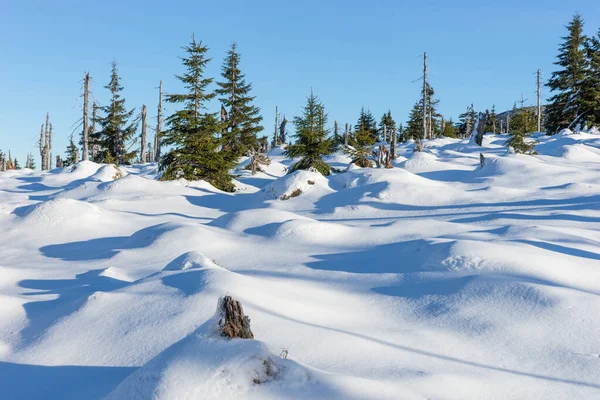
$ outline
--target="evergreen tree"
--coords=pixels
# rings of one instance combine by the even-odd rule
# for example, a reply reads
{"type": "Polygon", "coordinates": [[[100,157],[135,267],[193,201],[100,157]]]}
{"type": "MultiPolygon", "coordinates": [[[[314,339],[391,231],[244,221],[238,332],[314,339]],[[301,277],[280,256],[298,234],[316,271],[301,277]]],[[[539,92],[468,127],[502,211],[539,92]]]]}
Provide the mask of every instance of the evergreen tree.
{"type": "Polygon", "coordinates": [[[516,109],[516,103],[513,107],[510,127],[509,138],[504,144],[512,148],[513,148],[516,153],[533,154],[533,150],[535,143],[526,141],[527,132],[531,132],[536,129],[535,114],[525,108],[516,109]],[[528,112],[529,114],[530,120],[534,121],[532,126],[528,126],[528,112]],[[527,129],[531,127],[531,131],[527,129]]]}
{"type": "Polygon", "coordinates": [[[290,169],[290,173],[300,169],[307,170],[313,168],[325,175],[329,175],[330,171],[330,166],[323,161],[322,157],[332,152],[332,145],[331,140],[327,137],[329,132],[326,128],[326,124],[328,116],[324,110],[324,106],[317,97],[311,90],[311,94],[307,99],[302,115],[294,117],[293,122],[296,128],[296,142],[286,148],[285,153],[288,158],[303,157],[290,169]]]}
{"type": "Polygon", "coordinates": [[[26,168],[30,169],[35,170],[36,166],[35,165],[35,160],[33,154],[29,153],[28,152],[27,157],[25,167],[26,168]]]}
{"type": "Polygon", "coordinates": [[[564,128],[569,127],[573,122],[583,123],[588,116],[584,115],[584,93],[582,86],[586,76],[586,61],[584,45],[585,39],[583,32],[583,19],[579,14],[575,14],[571,22],[567,25],[568,35],[562,38],[564,42],[559,49],[558,59],[554,64],[562,68],[553,73],[547,85],[554,94],[550,99],[546,111],[545,125],[549,134],[554,134],[564,128]]]}
{"type": "Polygon", "coordinates": [[[396,123],[393,118],[389,109],[388,112],[383,114],[380,120],[378,132],[380,136],[380,137],[383,141],[384,126],[386,130],[387,139],[391,144],[390,134],[392,131],[396,129],[396,123]]]}
{"type": "Polygon", "coordinates": [[[423,130],[423,126],[422,109],[418,101],[413,107],[409,115],[409,118],[406,124],[406,127],[403,133],[404,140],[412,139],[416,140],[422,136],[423,130]]]}
{"type": "Polygon", "coordinates": [[[443,127],[441,134],[442,136],[452,138],[456,138],[457,136],[457,130],[453,121],[451,117],[448,121],[446,121],[443,127]]]}
{"type": "Polygon", "coordinates": [[[223,82],[217,82],[218,88],[216,92],[221,102],[228,110],[226,126],[223,133],[223,150],[232,151],[236,157],[246,154],[251,149],[258,150],[259,146],[257,134],[262,131],[260,109],[252,104],[255,98],[249,94],[252,88],[251,84],[245,81],[245,75],[241,73],[239,69],[240,55],[237,51],[236,43],[233,43],[222,65],[222,72],[223,82]]]}
{"type": "Polygon", "coordinates": [[[100,108],[104,115],[97,118],[101,129],[95,136],[95,142],[103,149],[98,156],[98,161],[107,163],[124,164],[130,163],[136,156],[136,150],[128,151],[128,147],[135,134],[137,127],[136,121],[130,122],[134,109],[127,111],[125,105],[125,99],[121,97],[120,93],[123,89],[119,82],[120,79],[118,74],[117,63],[113,61],[110,82],[104,87],[109,90],[111,94],[110,105],[100,108]]]}
{"type": "Polygon", "coordinates": [[[360,115],[354,130],[357,132],[362,129],[364,131],[368,131],[372,136],[374,141],[377,141],[379,133],[378,133],[376,121],[373,115],[370,110],[365,110],[363,106],[361,109],[360,115]]]}
{"type": "Polygon", "coordinates": [[[459,121],[456,125],[457,135],[462,138],[466,138],[471,136],[474,126],[477,120],[478,113],[474,109],[472,103],[468,108],[466,112],[459,115],[459,121]]]}
{"type": "Polygon", "coordinates": [[[68,147],[67,145],[66,157],[63,161],[63,166],[66,167],[74,164],[77,163],[78,159],[78,149],[73,140],[73,136],[71,134],[70,138],[68,147]]]}
{"type": "Polygon", "coordinates": [[[204,71],[210,59],[205,56],[209,48],[197,42],[193,36],[191,43],[183,48],[187,54],[181,60],[186,70],[183,75],[176,75],[176,78],[182,82],[187,92],[180,94],[171,94],[166,96],[166,102],[181,105],[181,109],[176,111],[166,119],[167,129],[164,133],[162,143],[168,146],[172,146],[169,152],[160,159],[160,170],[163,171],[162,180],[170,180],[182,178],[190,180],[205,180],[214,186],[222,190],[231,192],[235,189],[228,171],[234,164],[234,160],[225,151],[217,152],[221,142],[217,137],[224,125],[219,122],[215,113],[205,112],[207,102],[217,94],[207,92],[207,88],[211,83],[213,79],[204,77],[204,71]]]}
{"type": "Polygon", "coordinates": [[[584,80],[582,89],[584,96],[584,108],[590,124],[600,127],[600,29],[597,34],[585,41],[585,48],[588,65],[588,69],[586,79],[584,80]]]}
{"type": "Polygon", "coordinates": [[[14,169],[19,170],[21,169],[21,167],[19,163],[17,158],[15,158],[14,161],[14,169]]]}
{"type": "MultiPolygon", "coordinates": [[[[427,94],[427,110],[426,110],[428,130],[432,137],[436,137],[439,133],[438,124],[440,116],[437,111],[437,106],[440,101],[434,98],[435,92],[432,86],[428,82],[426,86],[427,94]]],[[[421,97],[419,101],[419,105],[421,112],[421,119],[422,121],[423,99],[423,89],[421,89],[421,97]]]]}
{"type": "Polygon", "coordinates": [[[360,124],[356,130],[353,136],[349,138],[349,146],[344,150],[352,159],[351,163],[353,163],[359,167],[364,168],[369,168],[373,166],[373,163],[370,158],[372,153],[372,148],[375,143],[377,138],[373,134],[372,130],[367,128],[367,126],[360,124]]]}

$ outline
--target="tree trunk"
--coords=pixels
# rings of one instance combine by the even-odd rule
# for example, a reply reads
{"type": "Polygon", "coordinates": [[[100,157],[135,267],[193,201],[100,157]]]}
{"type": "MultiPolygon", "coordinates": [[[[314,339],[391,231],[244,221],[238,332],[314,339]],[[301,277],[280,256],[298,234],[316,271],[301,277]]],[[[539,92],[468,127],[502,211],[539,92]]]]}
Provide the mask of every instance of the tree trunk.
{"type": "Polygon", "coordinates": [[[89,126],[88,113],[89,109],[88,105],[89,93],[89,84],[90,78],[89,73],[85,73],[84,82],[84,94],[83,117],[83,161],[87,161],[89,152],[89,126]]]}
{"type": "Polygon", "coordinates": [[[146,157],[146,125],[147,127],[146,120],[146,113],[147,115],[146,105],[144,105],[143,104],[141,114],[142,112],[142,119],[141,140],[140,161],[141,163],[145,163],[147,162],[146,157]]]}
{"type": "Polygon", "coordinates": [[[157,126],[155,135],[154,150],[155,154],[154,159],[155,162],[159,162],[161,154],[161,141],[162,119],[162,81],[160,81],[159,88],[159,100],[158,107],[157,126]]]}

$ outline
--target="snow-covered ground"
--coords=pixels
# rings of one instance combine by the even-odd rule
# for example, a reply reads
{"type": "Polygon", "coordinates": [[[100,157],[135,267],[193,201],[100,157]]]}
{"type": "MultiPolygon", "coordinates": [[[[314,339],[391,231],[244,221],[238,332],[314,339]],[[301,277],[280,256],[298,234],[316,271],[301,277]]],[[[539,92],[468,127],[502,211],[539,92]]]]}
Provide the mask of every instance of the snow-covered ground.
{"type": "MultiPolygon", "coordinates": [[[[402,145],[394,169],[354,169],[325,178],[305,170],[285,177],[289,162],[277,148],[266,171],[251,177],[247,171],[237,170],[239,192],[223,193],[202,182],[156,182],[156,164],[128,166],[125,177],[115,180],[115,167],[83,162],[72,168],[41,173],[23,169],[0,174],[0,399],[225,399],[229,398],[258,399],[600,399],[600,134],[540,136],[536,156],[507,154],[503,136],[485,136],[483,149],[466,140],[442,139],[426,142],[426,152],[413,154],[411,144],[402,145]],[[224,340],[214,334],[214,315],[219,297],[228,294],[242,302],[257,340],[224,340]],[[486,166],[479,168],[479,152],[486,156],[486,166]],[[279,358],[285,348],[288,359],[279,358]]],[[[328,159],[338,169],[349,162],[342,154],[328,159]]]]}

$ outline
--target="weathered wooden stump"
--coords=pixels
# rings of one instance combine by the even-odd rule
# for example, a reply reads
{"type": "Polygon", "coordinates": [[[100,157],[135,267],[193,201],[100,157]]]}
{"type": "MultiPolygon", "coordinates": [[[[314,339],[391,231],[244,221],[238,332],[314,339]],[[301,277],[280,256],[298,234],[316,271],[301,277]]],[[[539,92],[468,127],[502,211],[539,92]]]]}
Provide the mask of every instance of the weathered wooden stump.
{"type": "Polygon", "coordinates": [[[230,338],[255,339],[250,327],[250,318],[244,315],[243,308],[240,302],[234,299],[230,296],[225,296],[221,301],[221,318],[219,322],[219,326],[221,329],[221,335],[230,338]]]}

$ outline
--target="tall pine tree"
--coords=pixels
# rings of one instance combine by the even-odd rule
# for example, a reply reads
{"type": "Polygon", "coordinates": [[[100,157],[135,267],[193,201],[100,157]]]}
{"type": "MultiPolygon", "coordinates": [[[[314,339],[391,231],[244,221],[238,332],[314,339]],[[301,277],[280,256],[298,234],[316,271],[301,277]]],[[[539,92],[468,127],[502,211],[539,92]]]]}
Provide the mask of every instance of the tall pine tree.
{"type": "Polygon", "coordinates": [[[205,180],[214,186],[222,190],[231,192],[235,189],[228,171],[234,164],[233,159],[224,151],[217,151],[220,145],[219,134],[224,126],[219,121],[215,113],[206,112],[206,103],[217,95],[206,90],[214,79],[204,77],[204,71],[210,59],[205,56],[209,48],[197,42],[193,36],[190,44],[183,48],[187,54],[181,59],[186,71],[183,75],[175,75],[184,85],[186,92],[181,94],[171,94],[166,96],[166,101],[182,107],[166,119],[167,128],[161,142],[168,146],[172,146],[170,151],[160,159],[160,170],[163,171],[162,180],[169,180],[183,178],[190,180],[205,180]]]}
{"type": "Polygon", "coordinates": [[[94,134],[94,143],[99,145],[101,150],[97,156],[97,161],[108,163],[127,164],[131,162],[136,156],[136,150],[128,151],[138,125],[136,121],[130,121],[134,112],[134,109],[127,111],[125,104],[125,99],[120,96],[123,88],[120,84],[120,80],[117,68],[117,64],[114,60],[112,63],[111,78],[110,83],[104,87],[111,92],[110,103],[106,106],[100,108],[104,115],[98,117],[98,122],[101,128],[97,134],[94,134]]]}
{"type": "Polygon", "coordinates": [[[307,170],[313,168],[325,175],[330,175],[330,166],[321,157],[330,154],[333,150],[331,140],[327,137],[329,132],[326,126],[328,116],[325,112],[323,104],[312,91],[304,108],[301,116],[294,117],[293,122],[296,128],[296,142],[286,148],[285,155],[290,158],[301,157],[301,159],[290,169],[290,173],[300,169],[307,170]]]}
{"type": "Polygon", "coordinates": [[[553,73],[547,84],[553,94],[546,109],[546,115],[545,124],[548,134],[553,134],[576,123],[584,123],[588,117],[584,112],[584,93],[582,86],[586,77],[586,56],[584,47],[585,39],[583,32],[583,19],[579,14],[575,14],[571,22],[567,25],[568,35],[562,38],[563,42],[559,49],[558,59],[554,64],[562,68],[553,73]]]}
{"type": "Polygon", "coordinates": [[[232,43],[222,66],[222,72],[223,82],[217,82],[218,88],[216,92],[221,102],[228,110],[226,122],[226,127],[223,132],[223,146],[224,150],[233,152],[236,157],[246,154],[250,149],[259,150],[259,145],[257,134],[262,131],[260,109],[252,104],[255,98],[249,94],[253,86],[245,81],[245,75],[239,71],[240,55],[237,51],[236,43],[232,43]]]}
{"type": "Polygon", "coordinates": [[[585,43],[585,48],[588,65],[587,76],[583,83],[584,106],[587,118],[591,125],[600,127],[600,29],[597,34],[589,38],[585,43]]]}

